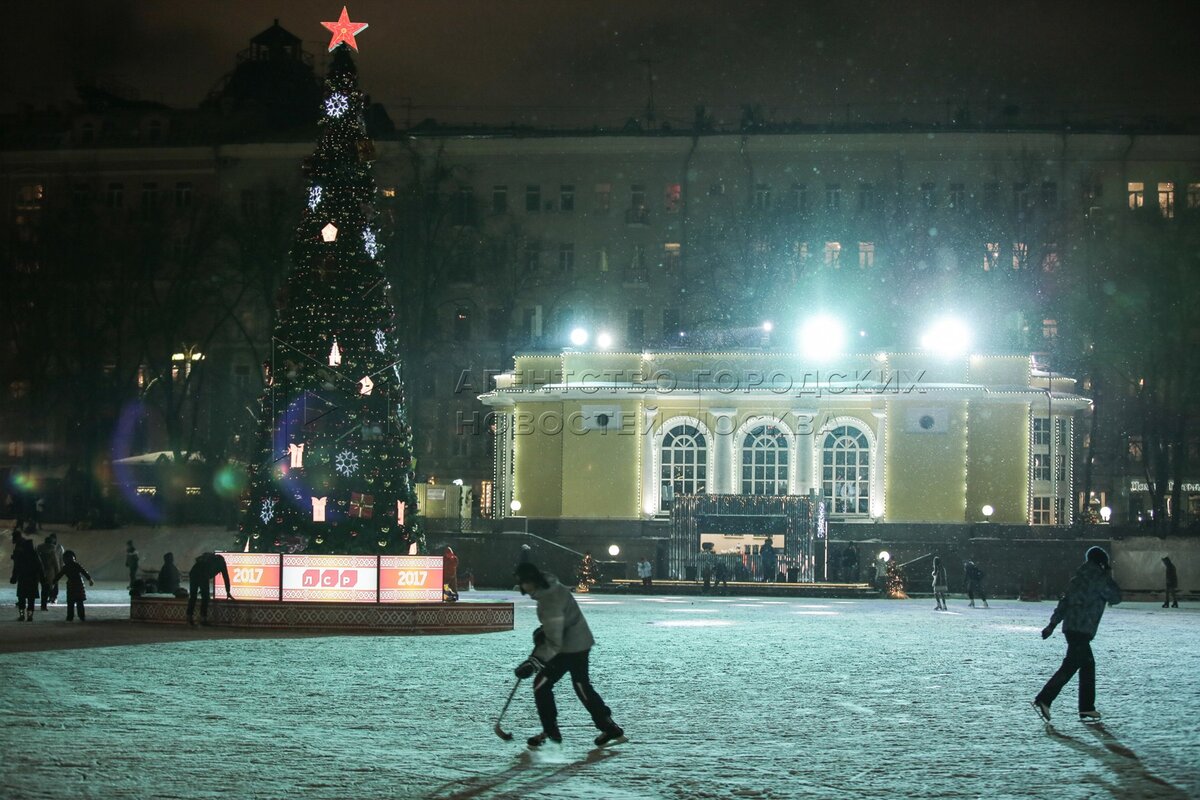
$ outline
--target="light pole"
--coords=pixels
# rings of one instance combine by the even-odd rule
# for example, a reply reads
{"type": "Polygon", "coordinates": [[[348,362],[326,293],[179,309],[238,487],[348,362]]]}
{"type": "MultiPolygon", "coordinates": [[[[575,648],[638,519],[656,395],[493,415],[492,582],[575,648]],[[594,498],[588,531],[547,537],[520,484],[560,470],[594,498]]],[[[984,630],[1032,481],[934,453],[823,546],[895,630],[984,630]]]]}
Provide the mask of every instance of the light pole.
{"type": "MultiPolygon", "coordinates": [[[[510,508],[514,515],[522,509],[522,505],[519,500],[513,499],[510,504],[510,508]]],[[[522,516],[523,522],[523,529],[525,534],[528,535],[528,517],[527,516],[522,516]]]]}

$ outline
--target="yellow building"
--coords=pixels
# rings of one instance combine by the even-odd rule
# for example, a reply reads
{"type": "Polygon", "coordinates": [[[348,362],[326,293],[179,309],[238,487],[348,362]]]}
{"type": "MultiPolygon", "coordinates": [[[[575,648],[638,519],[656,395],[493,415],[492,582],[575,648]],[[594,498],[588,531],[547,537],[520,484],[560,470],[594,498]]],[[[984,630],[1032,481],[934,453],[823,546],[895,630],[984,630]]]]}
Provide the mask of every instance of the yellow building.
{"type": "Polygon", "coordinates": [[[494,512],[503,517],[517,500],[521,516],[565,520],[644,520],[669,516],[675,497],[704,494],[812,496],[826,519],[853,522],[1071,524],[1076,415],[1091,403],[1074,393],[1074,380],[1038,369],[1029,356],[983,355],[943,358],[923,353],[859,354],[817,363],[796,353],[763,351],[614,353],[567,350],[561,353],[517,355],[513,371],[497,376],[495,389],[480,398],[495,415],[497,435],[494,512]]]}

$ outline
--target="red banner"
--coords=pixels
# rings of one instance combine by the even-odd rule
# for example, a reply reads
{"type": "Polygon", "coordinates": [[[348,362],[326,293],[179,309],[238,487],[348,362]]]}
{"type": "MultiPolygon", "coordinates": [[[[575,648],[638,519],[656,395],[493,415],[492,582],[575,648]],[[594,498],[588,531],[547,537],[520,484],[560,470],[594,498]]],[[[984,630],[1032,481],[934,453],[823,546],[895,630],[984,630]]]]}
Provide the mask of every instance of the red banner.
{"type": "Polygon", "coordinates": [[[437,601],[442,600],[443,582],[443,560],[441,556],[380,556],[379,601],[386,603],[404,602],[437,601]]]}

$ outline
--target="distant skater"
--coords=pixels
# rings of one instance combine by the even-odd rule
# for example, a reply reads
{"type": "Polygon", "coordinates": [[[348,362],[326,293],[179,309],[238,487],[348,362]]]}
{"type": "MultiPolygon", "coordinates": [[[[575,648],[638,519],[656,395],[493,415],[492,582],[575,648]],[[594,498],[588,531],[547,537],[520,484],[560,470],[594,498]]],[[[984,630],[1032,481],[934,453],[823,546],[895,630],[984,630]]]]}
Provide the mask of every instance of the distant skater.
{"type": "Polygon", "coordinates": [[[723,595],[728,594],[728,588],[729,569],[724,559],[719,559],[716,563],[714,570],[714,575],[713,590],[723,595]]]}
{"type": "Polygon", "coordinates": [[[447,602],[455,602],[459,600],[457,569],[459,560],[451,547],[447,546],[444,550],[443,559],[443,600],[447,602]]]}
{"type": "Polygon", "coordinates": [[[58,594],[58,583],[55,578],[62,566],[62,548],[57,542],[56,534],[51,533],[46,538],[36,549],[42,569],[41,602],[41,608],[44,612],[48,607],[48,603],[56,603],[58,594]]]}
{"type": "Polygon", "coordinates": [[[1033,705],[1046,722],[1050,721],[1050,706],[1074,673],[1079,672],[1079,718],[1084,721],[1100,720],[1101,715],[1095,708],[1095,663],[1090,644],[1096,633],[1106,606],[1121,603],[1121,590],[1111,576],[1109,556],[1101,547],[1091,547],[1086,553],[1085,562],[1078,568],[1053,613],[1050,622],[1041,632],[1043,640],[1049,638],[1058,624],[1062,622],[1064,635],[1067,640],[1067,653],[1060,667],[1033,700],[1033,705]]]}
{"type": "Polygon", "coordinates": [[[140,559],[139,554],[132,540],[128,540],[125,561],[125,566],[129,573],[129,588],[132,589],[135,581],[137,580],[137,575],[140,559]]]}
{"type": "Polygon", "coordinates": [[[946,596],[948,592],[948,580],[946,568],[942,563],[940,557],[935,556],[933,561],[932,580],[933,590],[935,597],[936,604],[935,609],[941,611],[948,610],[946,603],[946,596]]]}
{"type": "Polygon", "coordinates": [[[533,685],[535,703],[543,731],[529,738],[528,747],[537,748],[549,741],[561,744],[562,738],[557,720],[558,714],[553,691],[554,684],[565,674],[569,673],[575,693],[587,710],[600,734],[593,741],[598,748],[624,737],[624,730],[613,721],[611,711],[591,684],[588,672],[589,653],[595,642],[590,629],[572,593],[553,576],[543,574],[534,564],[520,564],[515,573],[522,593],[536,600],[538,617],[543,635],[530,657],[517,666],[513,673],[520,679],[536,676],[533,685]]]}
{"type": "Polygon", "coordinates": [[[969,607],[976,608],[975,601],[977,595],[980,600],[984,609],[989,608],[983,589],[983,571],[972,561],[968,560],[964,562],[964,578],[967,590],[969,601],[969,607]]]}
{"type": "Polygon", "coordinates": [[[18,531],[14,531],[12,536],[13,540],[13,570],[10,583],[16,584],[17,602],[19,613],[18,621],[33,621],[34,605],[39,596],[39,588],[43,579],[41,563],[35,550],[32,540],[24,538],[18,531]]]}
{"type": "Polygon", "coordinates": [[[1178,603],[1177,594],[1178,584],[1177,569],[1168,555],[1161,558],[1165,568],[1165,598],[1162,607],[1165,608],[1169,607],[1178,608],[1178,603]]]}
{"type": "Polygon", "coordinates": [[[652,577],[653,569],[651,563],[648,559],[644,559],[637,564],[638,576],[641,580],[643,588],[648,588],[652,586],[652,577]]]}
{"type": "Polygon", "coordinates": [[[67,580],[66,594],[67,600],[67,614],[66,621],[73,621],[76,610],[81,622],[85,621],[84,601],[87,599],[82,579],[86,578],[89,586],[94,586],[94,582],[89,574],[76,559],[75,552],[68,550],[63,553],[63,565],[55,580],[65,576],[67,580]]]}
{"type": "Polygon", "coordinates": [[[778,556],[773,544],[771,536],[767,536],[763,545],[760,550],[760,556],[763,575],[762,580],[765,582],[775,582],[777,579],[777,572],[778,556]]]}
{"type": "Polygon", "coordinates": [[[189,625],[195,625],[194,616],[197,594],[201,597],[200,608],[201,624],[206,625],[210,595],[210,585],[218,574],[223,577],[228,598],[233,601],[227,564],[223,557],[211,551],[200,555],[189,572],[189,597],[186,614],[189,625]]]}

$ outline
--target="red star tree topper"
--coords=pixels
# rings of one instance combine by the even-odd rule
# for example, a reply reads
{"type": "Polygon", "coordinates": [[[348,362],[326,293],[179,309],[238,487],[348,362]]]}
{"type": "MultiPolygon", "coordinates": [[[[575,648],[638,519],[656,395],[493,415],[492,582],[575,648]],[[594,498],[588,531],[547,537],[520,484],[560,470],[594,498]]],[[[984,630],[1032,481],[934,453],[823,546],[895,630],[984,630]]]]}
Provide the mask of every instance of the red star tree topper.
{"type": "Polygon", "coordinates": [[[338,21],[324,22],[320,23],[333,33],[329,47],[329,51],[333,51],[339,44],[344,42],[357,52],[358,50],[355,39],[356,35],[360,33],[368,27],[368,23],[350,21],[346,7],[344,6],[338,21]]]}

